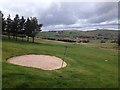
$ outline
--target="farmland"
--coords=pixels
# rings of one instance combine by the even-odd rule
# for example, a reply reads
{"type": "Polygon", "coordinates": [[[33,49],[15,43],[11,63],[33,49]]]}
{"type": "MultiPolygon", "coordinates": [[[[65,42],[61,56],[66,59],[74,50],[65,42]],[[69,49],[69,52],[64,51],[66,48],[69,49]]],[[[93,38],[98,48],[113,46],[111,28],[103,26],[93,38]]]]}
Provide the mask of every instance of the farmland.
{"type": "Polygon", "coordinates": [[[118,35],[118,31],[116,30],[109,30],[99,29],[95,29],[97,30],[89,31],[84,31],[72,30],[68,30],[62,31],[64,30],[58,31],[51,31],[41,32],[36,35],[38,38],[44,38],[53,40],[64,39],[74,40],[77,39],[82,39],[97,40],[102,40],[100,39],[109,40],[115,40],[119,37],[117,37],[118,35]]]}

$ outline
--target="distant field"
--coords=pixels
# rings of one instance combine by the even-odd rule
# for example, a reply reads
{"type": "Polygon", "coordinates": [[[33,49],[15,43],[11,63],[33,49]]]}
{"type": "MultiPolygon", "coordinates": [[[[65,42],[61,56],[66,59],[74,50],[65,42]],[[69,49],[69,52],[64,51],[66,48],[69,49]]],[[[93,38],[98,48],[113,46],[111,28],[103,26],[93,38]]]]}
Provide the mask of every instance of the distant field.
{"type": "Polygon", "coordinates": [[[101,40],[91,40],[89,43],[85,44],[86,46],[90,47],[99,48],[113,50],[120,50],[120,47],[118,47],[117,43],[111,43],[111,40],[106,41],[105,43],[101,43],[101,40]]]}
{"type": "MultiPolygon", "coordinates": [[[[117,88],[118,86],[118,50],[116,49],[112,49],[112,50],[108,48],[107,49],[97,48],[99,44],[95,43],[86,44],[66,43],[41,39],[35,39],[36,43],[26,42],[16,41],[12,39],[10,40],[9,41],[7,37],[3,36],[2,47],[2,66],[3,70],[2,74],[3,80],[2,82],[3,88],[117,88]],[[31,68],[14,65],[7,63],[6,60],[7,59],[13,56],[29,54],[31,53],[34,54],[41,54],[57,56],[58,57],[63,58],[64,48],[65,44],[66,46],[67,44],[68,48],[65,60],[67,62],[68,66],[65,68],[57,70],[51,71],[43,71],[45,70],[31,68]]],[[[109,46],[113,47],[117,47],[117,45],[108,43],[110,44],[105,43],[107,44],[101,44],[101,46],[109,47],[109,46]]]]}
{"type": "Polygon", "coordinates": [[[117,38],[118,34],[118,31],[116,30],[107,30],[99,29],[97,30],[89,31],[85,31],[71,30],[59,31],[55,31],[41,32],[36,35],[38,37],[43,38],[47,38],[62,39],[68,38],[75,39],[77,37],[83,36],[81,37],[88,36],[96,36],[94,37],[98,36],[96,37],[102,37],[106,38],[113,39],[117,38]]]}

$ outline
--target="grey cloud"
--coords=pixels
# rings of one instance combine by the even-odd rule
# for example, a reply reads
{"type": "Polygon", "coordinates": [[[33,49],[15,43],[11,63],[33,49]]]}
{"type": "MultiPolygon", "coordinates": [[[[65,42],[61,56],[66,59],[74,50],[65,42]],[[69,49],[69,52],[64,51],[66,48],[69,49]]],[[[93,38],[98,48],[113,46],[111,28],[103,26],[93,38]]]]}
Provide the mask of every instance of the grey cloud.
{"type": "Polygon", "coordinates": [[[60,3],[53,3],[49,9],[45,12],[42,14],[42,18],[40,18],[41,22],[45,23],[45,25],[47,25],[54,24],[52,25],[59,24],[71,24],[75,23],[78,19],[75,14],[75,13],[70,10],[69,7],[63,7],[65,6],[60,3]]]}
{"type": "Polygon", "coordinates": [[[109,2],[105,3],[100,3],[100,4],[94,13],[95,14],[94,17],[91,17],[88,22],[93,23],[100,23],[101,22],[113,20],[118,18],[118,8],[117,3],[113,2],[109,2]]]}
{"type": "Polygon", "coordinates": [[[116,19],[118,14],[116,13],[118,12],[117,9],[117,3],[115,2],[107,2],[95,3],[97,2],[93,3],[89,2],[90,3],[86,2],[65,2],[61,3],[53,3],[49,9],[45,12],[44,12],[39,20],[46,25],[52,25],[50,24],[54,25],[63,24],[67,25],[76,23],[78,21],[76,20],[83,19],[87,19],[87,23],[99,23],[112,20],[116,19]]]}
{"type": "MultiPolygon", "coordinates": [[[[45,26],[48,30],[49,28],[54,29],[59,27],[59,28],[77,28],[90,27],[91,25],[91,29],[92,28],[94,24],[94,27],[102,26],[101,27],[104,26],[102,25],[99,23],[106,22],[110,22],[116,20],[117,20],[118,16],[118,3],[116,2],[58,2],[44,3],[36,2],[32,1],[34,2],[17,2],[16,4],[12,4],[11,2],[10,6],[9,3],[2,5],[0,5],[0,9],[5,10],[6,12],[11,14],[14,15],[17,13],[24,16],[28,17],[35,16],[37,17],[40,23],[43,23],[44,27],[43,29],[45,29],[45,26]],[[64,26],[61,27],[61,25],[62,25],[64,26]],[[83,21],[86,20],[85,22],[83,21]],[[9,7],[7,6],[9,5],[9,7]],[[60,27],[58,26],[60,25],[60,27]]],[[[106,23],[104,25],[105,28],[105,25],[108,25],[109,28],[111,26],[106,23]]],[[[116,23],[111,23],[111,25],[115,24],[116,26],[116,23]]]]}
{"type": "Polygon", "coordinates": [[[81,3],[77,2],[79,3],[73,2],[65,2],[63,3],[59,3],[59,6],[58,4],[57,6],[58,3],[53,3],[51,7],[52,8],[49,8],[43,15],[42,13],[42,18],[40,18],[41,22],[45,23],[45,25],[54,24],[52,25],[57,24],[75,24],[73,23],[77,22],[78,19],[83,19],[93,16],[90,14],[93,14],[88,12],[90,11],[87,11],[89,3],[81,3]],[[86,11],[85,9],[86,7],[86,11]]]}

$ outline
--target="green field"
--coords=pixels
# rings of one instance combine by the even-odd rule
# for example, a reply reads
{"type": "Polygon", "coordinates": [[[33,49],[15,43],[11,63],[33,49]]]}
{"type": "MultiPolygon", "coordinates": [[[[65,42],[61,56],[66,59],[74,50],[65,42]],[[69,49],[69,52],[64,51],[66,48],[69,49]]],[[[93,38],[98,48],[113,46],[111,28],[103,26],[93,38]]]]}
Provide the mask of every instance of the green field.
{"type": "MultiPolygon", "coordinates": [[[[3,79],[2,83],[2,87],[5,88],[117,88],[118,86],[118,50],[114,49],[109,49],[97,48],[97,44],[91,45],[70,43],[64,43],[53,41],[38,39],[36,43],[26,42],[21,42],[20,40],[16,42],[15,40],[8,40],[8,38],[4,36],[3,38],[2,45],[2,72],[2,79],[3,79]],[[68,48],[65,60],[68,64],[65,68],[57,70],[50,71],[25,67],[10,64],[6,62],[6,58],[7,59],[14,56],[29,54],[40,54],[53,55],[58,57],[63,58],[64,50],[64,46],[67,44],[68,48]],[[104,60],[108,60],[107,62],[104,60]]],[[[106,44],[102,44],[103,46],[106,44]]]]}

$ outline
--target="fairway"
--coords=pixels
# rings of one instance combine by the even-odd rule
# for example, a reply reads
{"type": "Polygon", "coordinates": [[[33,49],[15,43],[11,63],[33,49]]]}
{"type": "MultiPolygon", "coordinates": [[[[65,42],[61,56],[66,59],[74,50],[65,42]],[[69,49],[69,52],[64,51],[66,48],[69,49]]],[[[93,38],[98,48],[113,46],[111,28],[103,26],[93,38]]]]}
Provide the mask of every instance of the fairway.
{"type": "Polygon", "coordinates": [[[62,43],[51,41],[45,40],[41,40],[37,39],[35,43],[27,42],[21,42],[20,40],[16,41],[14,39],[8,40],[8,38],[4,36],[3,35],[2,48],[2,82],[3,88],[117,88],[118,86],[118,50],[103,49],[94,47],[91,47],[83,44],[69,43],[62,43]],[[68,46],[65,59],[63,60],[67,63],[67,67],[56,70],[44,70],[35,68],[27,67],[16,65],[11,64],[6,61],[9,58],[16,56],[18,56],[30,54],[45,55],[54,56],[58,57],[62,59],[64,58],[64,53],[65,47],[63,46],[68,46]]]}

